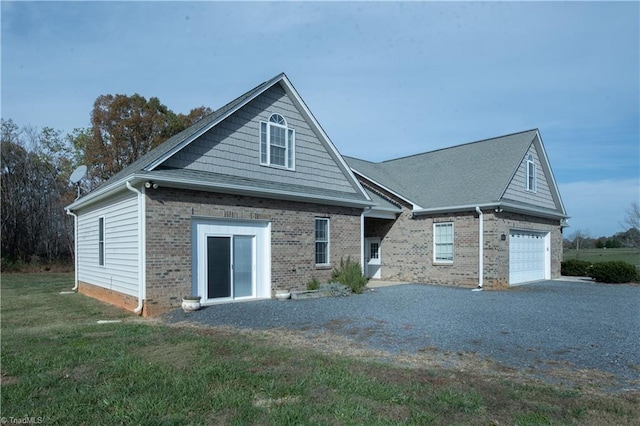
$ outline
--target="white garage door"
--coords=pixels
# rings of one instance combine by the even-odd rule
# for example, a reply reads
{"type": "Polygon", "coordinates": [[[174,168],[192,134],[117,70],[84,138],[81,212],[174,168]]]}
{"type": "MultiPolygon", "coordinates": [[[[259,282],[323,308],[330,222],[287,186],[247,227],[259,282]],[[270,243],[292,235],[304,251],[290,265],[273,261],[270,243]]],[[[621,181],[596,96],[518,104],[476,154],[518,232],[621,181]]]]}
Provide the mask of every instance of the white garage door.
{"type": "Polygon", "coordinates": [[[546,274],[548,258],[546,255],[546,234],[536,232],[511,230],[509,241],[509,281],[510,285],[534,281],[544,280],[546,274]]]}

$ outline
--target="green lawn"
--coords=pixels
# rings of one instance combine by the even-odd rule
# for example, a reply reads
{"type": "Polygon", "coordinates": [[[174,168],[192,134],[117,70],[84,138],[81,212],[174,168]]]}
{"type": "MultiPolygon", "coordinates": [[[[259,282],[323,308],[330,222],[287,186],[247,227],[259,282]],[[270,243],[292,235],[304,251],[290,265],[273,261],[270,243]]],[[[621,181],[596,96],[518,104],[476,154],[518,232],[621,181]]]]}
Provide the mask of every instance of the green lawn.
{"type": "Polygon", "coordinates": [[[565,388],[519,378],[515,380],[479,372],[415,366],[405,367],[324,353],[274,341],[259,333],[240,333],[225,329],[167,326],[157,321],[145,320],[78,294],[59,294],[72,287],[72,276],[67,274],[2,275],[2,364],[1,415],[4,421],[24,422],[25,416],[46,424],[136,424],[203,424],[317,425],[434,424],[533,425],[546,424],[638,424],[640,420],[640,393],[609,394],[593,389],[565,388]],[[119,323],[99,324],[97,320],[123,320],[119,323]]]}
{"type": "Polygon", "coordinates": [[[594,263],[609,261],[624,261],[640,268],[640,249],[624,248],[620,248],[616,249],[582,249],[578,251],[574,249],[564,250],[563,256],[564,260],[576,258],[594,263]]]}

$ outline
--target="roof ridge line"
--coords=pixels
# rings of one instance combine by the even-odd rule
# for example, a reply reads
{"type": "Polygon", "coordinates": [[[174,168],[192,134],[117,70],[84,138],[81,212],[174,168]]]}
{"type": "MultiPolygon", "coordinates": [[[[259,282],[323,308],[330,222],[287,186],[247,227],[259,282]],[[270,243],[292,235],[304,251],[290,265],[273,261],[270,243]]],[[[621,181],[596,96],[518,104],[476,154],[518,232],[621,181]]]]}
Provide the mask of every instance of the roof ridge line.
{"type": "Polygon", "coordinates": [[[452,149],[474,144],[485,142],[497,139],[504,138],[517,135],[535,131],[536,132],[540,130],[537,128],[533,128],[528,130],[527,130],[489,138],[468,142],[446,147],[436,149],[429,151],[422,152],[408,155],[391,159],[371,164],[378,164],[389,163],[394,161],[401,160],[409,158],[433,153],[452,149]]]}

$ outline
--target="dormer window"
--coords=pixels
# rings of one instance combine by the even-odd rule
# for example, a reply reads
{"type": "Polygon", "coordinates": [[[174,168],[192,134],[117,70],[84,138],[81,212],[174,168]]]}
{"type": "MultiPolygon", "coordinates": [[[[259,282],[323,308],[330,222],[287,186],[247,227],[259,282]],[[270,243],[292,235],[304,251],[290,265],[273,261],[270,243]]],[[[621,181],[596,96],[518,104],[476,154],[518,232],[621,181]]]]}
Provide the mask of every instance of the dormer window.
{"type": "Polygon", "coordinates": [[[281,114],[272,114],[267,122],[260,122],[260,164],[281,167],[294,170],[294,130],[288,127],[286,120],[281,114]]]}
{"type": "Polygon", "coordinates": [[[526,163],[526,190],[534,192],[536,191],[536,166],[532,155],[528,155],[526,163]]]}

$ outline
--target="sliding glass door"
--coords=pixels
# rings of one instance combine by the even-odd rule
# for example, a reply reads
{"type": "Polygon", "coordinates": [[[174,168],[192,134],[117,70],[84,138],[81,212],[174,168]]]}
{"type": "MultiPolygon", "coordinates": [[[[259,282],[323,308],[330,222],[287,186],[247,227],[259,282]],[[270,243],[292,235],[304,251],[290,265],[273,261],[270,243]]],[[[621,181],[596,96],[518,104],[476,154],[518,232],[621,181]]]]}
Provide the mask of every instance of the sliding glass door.
{"type": "Polygon", "coordinates": [[[207,294],[206,299],[254,297],[255,251],[255,236],[233,235],[231,236],[207,236],[207,269],[207,294]]]}

